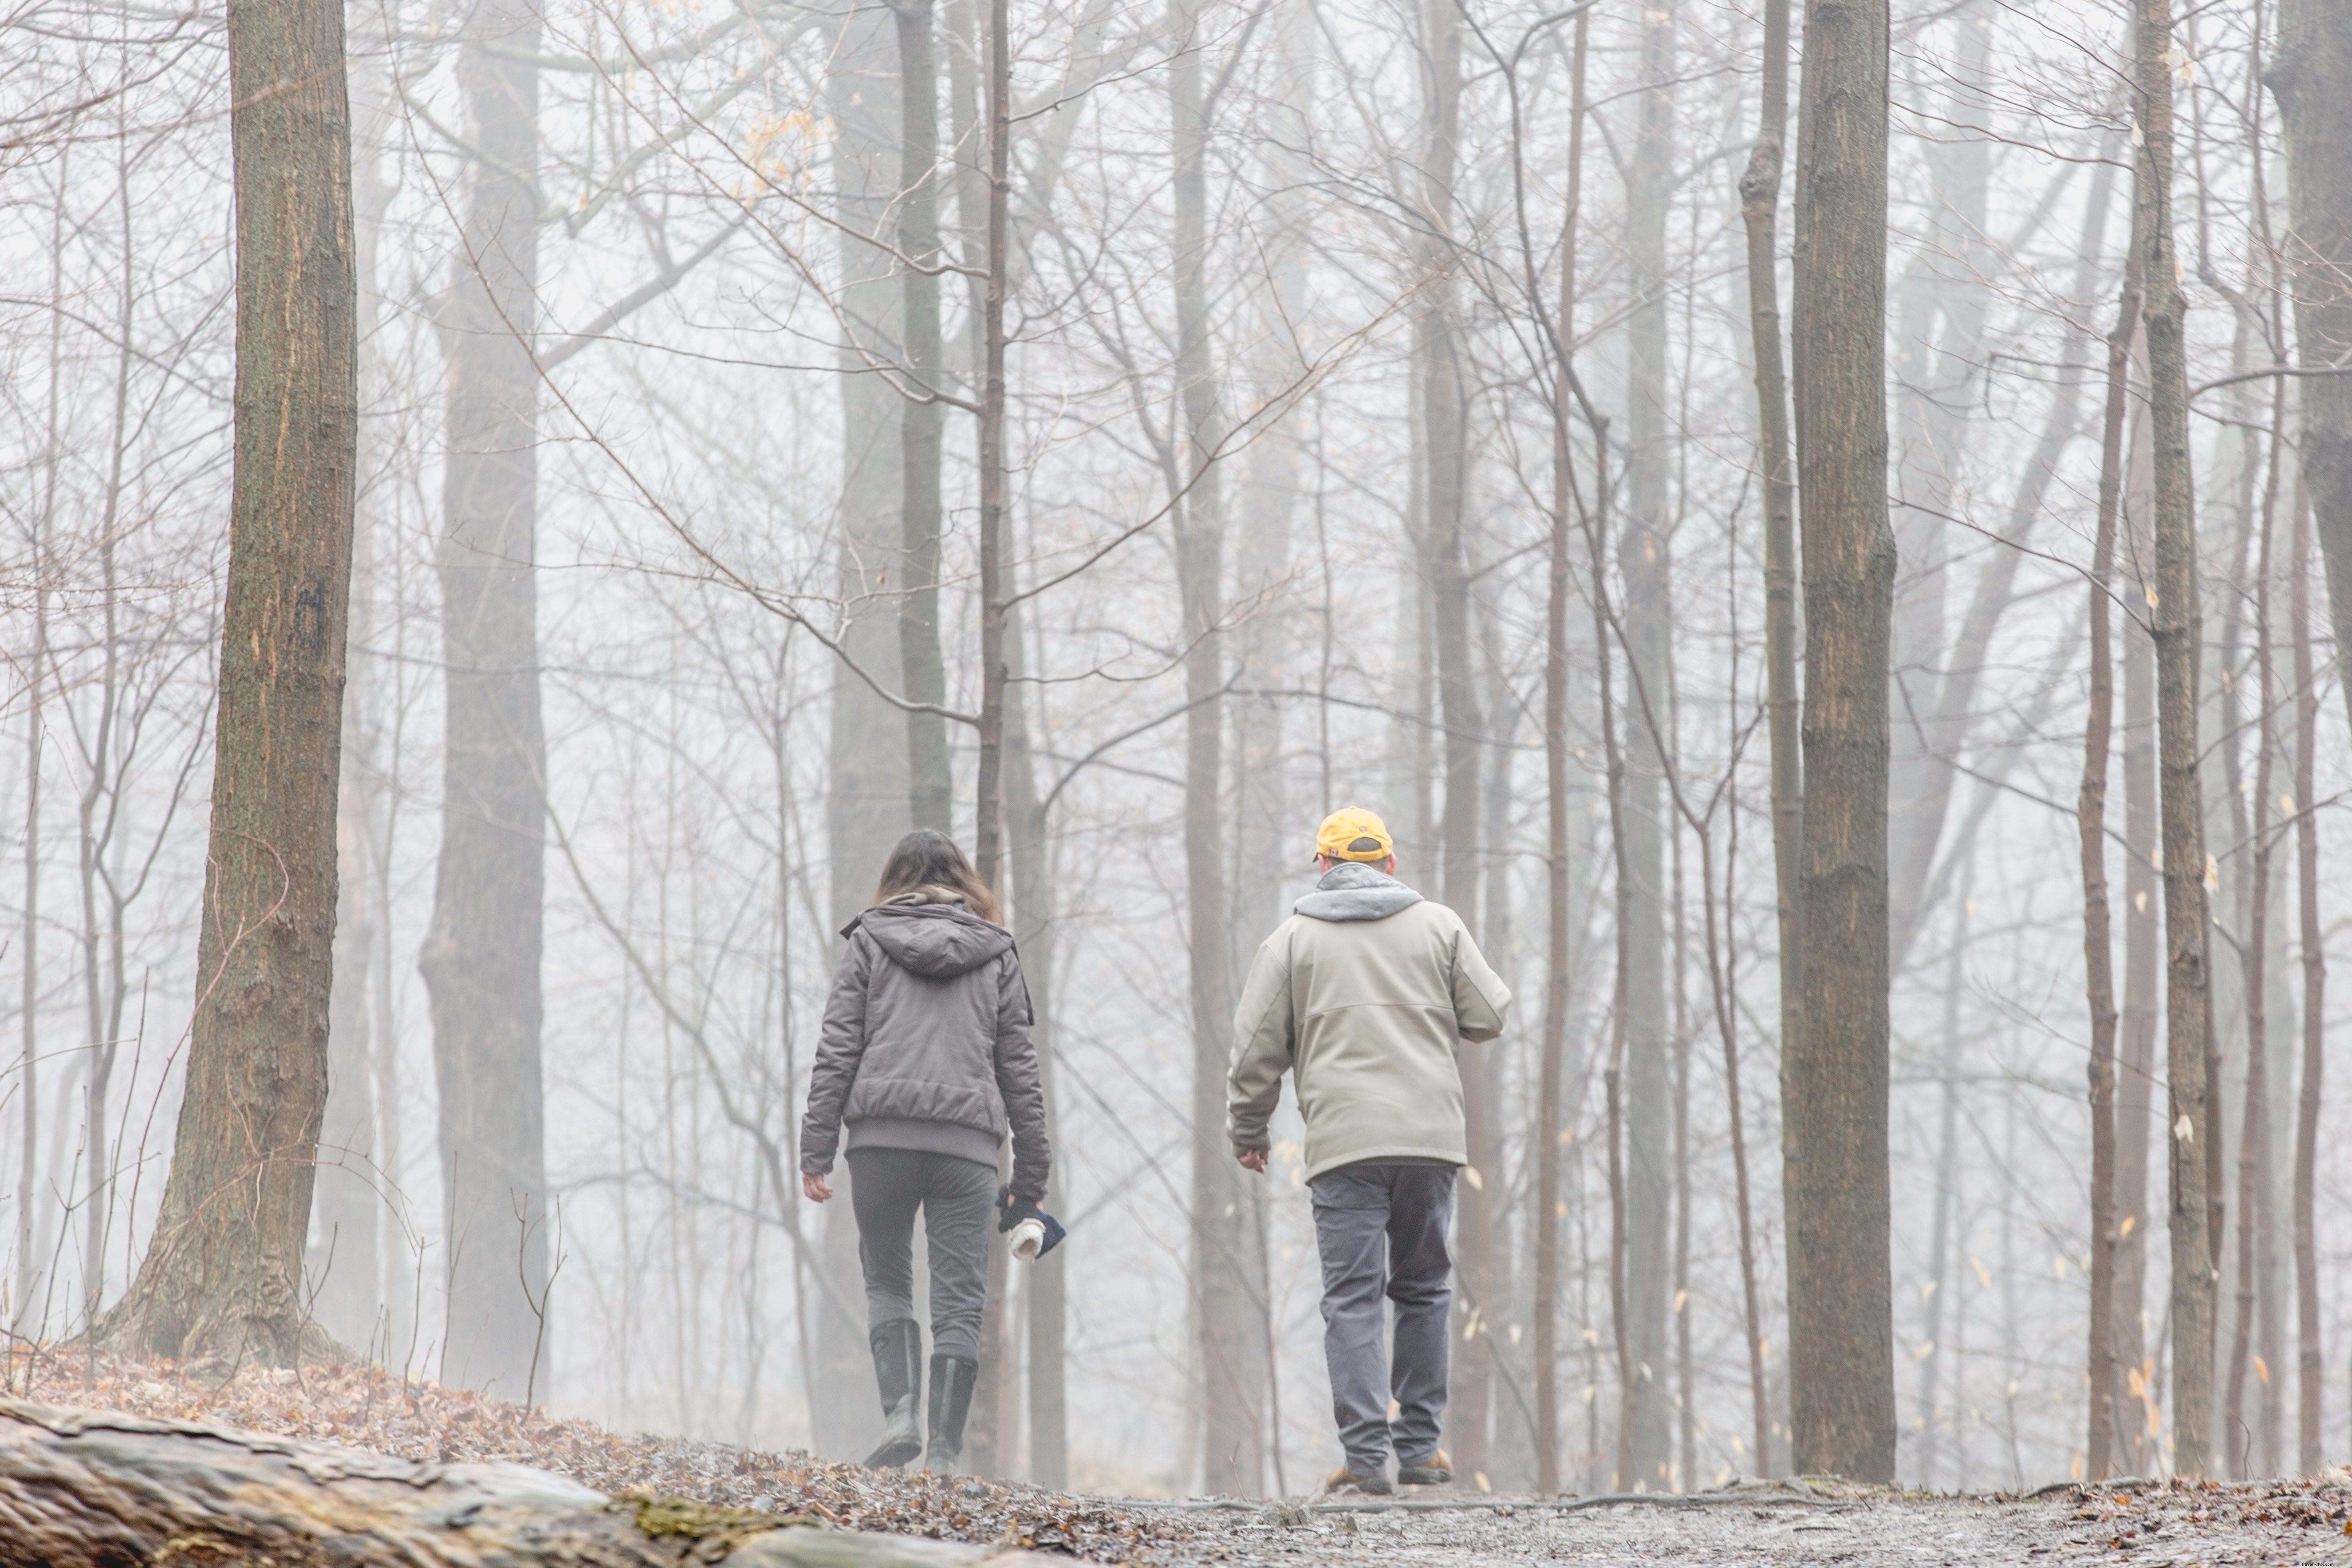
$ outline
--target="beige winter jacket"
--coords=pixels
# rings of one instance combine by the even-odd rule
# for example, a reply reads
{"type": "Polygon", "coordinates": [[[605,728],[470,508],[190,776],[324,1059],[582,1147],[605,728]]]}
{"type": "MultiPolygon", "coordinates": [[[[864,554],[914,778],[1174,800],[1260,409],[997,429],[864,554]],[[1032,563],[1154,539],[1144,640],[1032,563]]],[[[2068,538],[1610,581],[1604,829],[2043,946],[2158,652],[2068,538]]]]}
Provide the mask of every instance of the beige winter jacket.
{"type": "Polygon", "coordinates": [[[1269,1148],[1268,1126],[1286,1069],[1292,1072],[1306,1128],[1306,1177],[1359,1162],[1403,1159],[1466,1163],[1463,1088],[1455,1059],[1458,1041],[1490,1041],[1505,1028],[1511,994],[1487,964],[1458,915],[1364,865],[1345,864],[1330,871],[1255,953],[1238,1008],[1228,1079],[1228,1135],[1235,1154],[1269,1148]]]}

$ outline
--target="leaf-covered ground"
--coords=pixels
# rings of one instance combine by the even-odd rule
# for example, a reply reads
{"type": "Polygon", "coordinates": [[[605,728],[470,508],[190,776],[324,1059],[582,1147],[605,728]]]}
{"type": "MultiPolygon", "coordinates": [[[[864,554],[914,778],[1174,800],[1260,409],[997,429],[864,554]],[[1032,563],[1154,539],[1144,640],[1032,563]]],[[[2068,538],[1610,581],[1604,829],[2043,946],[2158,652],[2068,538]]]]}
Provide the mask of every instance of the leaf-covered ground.
{"type": "Polygon", "coordinates": [[[71,1358],[17,1365],[12,1392],[42,1403],[229,1425],[441,1462],[507,1460],[556,1470],[605,1492],[662,1492],[723,1505],[816,1514],[839,1526],[1060,1552],[1102,1562],[1163,1565],[1218,1562],[1319,1568],[1377,1558],[1402,1568],[1518,1568],[1558,1562],[1675,1566],[2016,1564],[2352,1564],[2352,1472],[2336,1471],[2315,1482],[2236,1486],[2142,1485],[2066,1489],[2034,1498],[1931,1498],[1823,1483],[1746,1483],[1737,1491],[1679,1506],[1415,1495],[1392,1507],[1362,1499],[1339,1508],[1075,1498],[1024,1486],[886,1471],[687,1439],[621,1433],[373,1370],[244,1371],[217,1385],[167,1365],[71,1358]]]}

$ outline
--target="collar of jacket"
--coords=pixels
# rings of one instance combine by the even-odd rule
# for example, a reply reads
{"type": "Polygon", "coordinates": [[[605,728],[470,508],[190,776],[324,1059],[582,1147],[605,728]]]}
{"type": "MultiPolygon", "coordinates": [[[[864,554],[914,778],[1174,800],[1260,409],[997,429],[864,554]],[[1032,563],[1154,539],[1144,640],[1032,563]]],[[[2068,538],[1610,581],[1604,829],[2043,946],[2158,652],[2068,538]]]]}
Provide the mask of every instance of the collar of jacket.
{"type": "Polygon", "coordinates": [[[1362,862],[1342,862],[1318,879],[1316,889],[1294,902],[1295,913],[1327,921],[1379,921],[1423,900],[1422,893],[1362,862]]]}

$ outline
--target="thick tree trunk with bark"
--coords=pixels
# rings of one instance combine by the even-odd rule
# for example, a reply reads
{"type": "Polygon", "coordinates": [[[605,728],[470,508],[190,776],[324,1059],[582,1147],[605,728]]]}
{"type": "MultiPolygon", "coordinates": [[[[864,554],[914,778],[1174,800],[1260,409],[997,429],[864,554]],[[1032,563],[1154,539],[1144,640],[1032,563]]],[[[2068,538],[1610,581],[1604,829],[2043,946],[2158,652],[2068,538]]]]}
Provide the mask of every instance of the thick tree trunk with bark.
{"type": "Polygon", "coordinates": [[[541,1049],[546,752],[541,714],[535,581],[538,372],[529,340],[536,320],[539,12],[528,0],[491,0],[461,46],[457,71],[473,145],[462,247],[446,301],[447,447],[438,567],[446,681],[443,817],[432,922],[418,963],[431,996],[443,1188],[447,1331],[442,1366],[450,1381],[519,1400],[536,1397],[533,1367],[544,1347],[551,1202],[545,1173],[541,1049]]]}
{"type": "Polygon", "coordinates": [[[1634,304],[1627,321],[1628,398],[1623,527],[1620,549],[1629,712],[1625,807],[1628,948],[1624,1069],[1627,1351],[1633,1372],[1623,1387],[1617,1485],[1621,1490],[1668,1489],[1672,1396],[1667,1373],[1673,1153],[1670,1138],[1663,777],[1671,753],[1668,679],[1672,584],[1668,551],[1673,518],[1670,490],[1672,427],[1666,382],[1668,342],[1666,222],[1674,194],[1675,20],[1670,0],[1643,8],[1636,137],[1627,173],[1627,254],[1634,304]]]}
{"type": "Polygon", "coordinates": [[[2163,889],[2167,948],[2166,1042],[2168,1107],[2165,1121],[2168,1167],[2174,1467],[2177,1473],[2200,1479],[2210,1471],[2214,1318],[2211,1216],[2208,1211],[2208,1163],[2217,1129],[2209,1111],[2209,919],[2197,727],[2201,622],[2189,463],[2185,318],[2171,221],[2174,58],[2169,0],[2137,0],[2135,82],[2141,141],[2136,167],[2135,245],[2146,294],[2149,373],[2154,588],[2150,633],[2156,647],[2163,889]]]}
{"type": "Polygon", "coordinates": [[[904,1537],[832,1531],[801,1516],[719,1507],[680,1499],[636,1495],[610,1498],[558,1474],[509,1464],[433,1464],[206,1425],[69,1410],[0,1401],[0,1565],[50,1568],[112,1568],[126,1563],[205,1562],[272,1563],[290,1568],[669,1568],[720,1561],[744,1568],[1013,1568],[1036,1555],[904,1537]]]}
{"type": "Polygon", "coordinates": [[[1801,1034],[1786,1053],[1784,1184],[1790,1284],[1791,1424],[1795,1468],[1877,1481],[1893,1478],[1896,1438],[1893,1384],[1888,1171],[1887,675],[1895,549],[1887,517],[1884,342],[1887,104],[1887,15],[1883,0],[1808,0],[1795,224],[1794,384],[1807,643],[1801,891],[1803,963],[1801,1034]]]}
{"type": "Polygon", "coordinates": [[[324,1339],[310,1324],[301,1279],[318,1139],[327,1094],[327,1037],[337,884],[335,828],[357,440],[355,271],[342,6],[329,0],[234,0],[228,14],[237,263],[235,413],[227,590],[222,628],[214,787],[198,955],[198,989],[173,1160],[146,1260],[106,1333],[119,1342],[167,1356],[290,1364],[324,1339]]]}

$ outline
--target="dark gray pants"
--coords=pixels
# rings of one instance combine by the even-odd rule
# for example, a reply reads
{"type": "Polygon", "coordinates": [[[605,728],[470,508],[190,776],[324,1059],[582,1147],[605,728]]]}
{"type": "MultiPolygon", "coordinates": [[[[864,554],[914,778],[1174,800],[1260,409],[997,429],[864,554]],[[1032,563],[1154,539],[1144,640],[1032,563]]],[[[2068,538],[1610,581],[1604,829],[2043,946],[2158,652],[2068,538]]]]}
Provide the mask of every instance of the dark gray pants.
{"type": "Polygon", "coordinates": [[[1444,1167],[1361,1163],[1328,1172],[1309,1183],[1322,1270],[1326,1352],[1337,1425],[1349,1471],[1359,1475],[1385,1473],[1391,1448],[1402,1464],[1425,1463],[1437,1449],[1448,1385],[1452,1261],[1446,1238],[1453,1205],[1455,1172],[1444,1167]],[[1392,1355],[1383,1346],[1382,1297],[1394,1307],[1392,1355]],[[1399,1409],[1393,1423],[1387,1415],[1391,1395],[1399,1409]]]}
{"type": "Polygon", "coordinates": [[[977,1362],[985,1297],[989,1236],[997,1183],[995,1167],[951,1155],[887,1148],[849,1150],[852,1205],[858,1226],[860,1257],[867,1297],[869,1331],[891,1321],[914,1318],[911,1237],[918,1209],[922,1213],[927,1235],[932,1352],[977,1362]]]}

